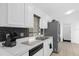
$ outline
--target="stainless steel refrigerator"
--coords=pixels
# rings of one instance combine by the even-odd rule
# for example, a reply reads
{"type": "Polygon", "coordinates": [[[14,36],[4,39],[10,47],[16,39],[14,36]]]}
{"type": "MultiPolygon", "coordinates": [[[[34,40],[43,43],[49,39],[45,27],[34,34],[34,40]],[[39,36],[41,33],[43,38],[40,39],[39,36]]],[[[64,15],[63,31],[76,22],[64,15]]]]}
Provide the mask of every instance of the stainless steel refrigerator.
{"type": "Polygon", "coordinates": [[[44,34],[46,35],[44,36],[53,36],[53,41],[52,39],[53,43],[53,52],[58,53],[58,43],[60,40],[60,23],[58,21],[54,20],[53,21],[48,23],[48,28],[46,29],[44,34]]]}

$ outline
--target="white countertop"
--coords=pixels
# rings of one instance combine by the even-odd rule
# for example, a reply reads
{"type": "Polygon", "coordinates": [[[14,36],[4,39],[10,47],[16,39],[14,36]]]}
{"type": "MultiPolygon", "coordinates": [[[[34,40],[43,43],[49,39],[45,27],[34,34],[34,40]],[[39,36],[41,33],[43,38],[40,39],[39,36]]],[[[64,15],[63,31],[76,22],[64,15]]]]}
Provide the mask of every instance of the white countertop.
{"type": "Polygon", "coordinates": [[[40,43],[42,43],[43,41],[37,41],[32,43],[32,45],[22,44],[22,42],[27,42],[28,39],[28,37],[26,38],[17,39],[17,43],[16,46],[11,48],[11,47],[2,47],[2,45],[0,44],[0,49],[2,51],[0,55],[2,54],[3,55],[6,56],[6,55],[11,55],[11,56],[19,56],[19,55],[23,55],[24,53],[28,52],[29,50],[35,46],[39,45],[40,43]],[[4,50],[2,51],[2,50],[4,50]],[[3,52],[4,51],[4,52],[3,52]]]}
{"type": "MultiPolygon", "coordinates": [[[[2,47],[2,43],[0,43],[0,57],[1,55],[6,56],[20,56],[24,54],[34,47],[44,42],[44,40],[38,40],[34,42],[31,43],[31,45],[26,44],[29,42],[26,41],[30,39],[30,37],[26,37],[24,38],[17,39],[17,43],[15,47],[2,47]],[[24,42],[25,44],[21,44],[24,42]]],[[[50,37],[49,36],[49,38],[50,38],[50,37]]]]}

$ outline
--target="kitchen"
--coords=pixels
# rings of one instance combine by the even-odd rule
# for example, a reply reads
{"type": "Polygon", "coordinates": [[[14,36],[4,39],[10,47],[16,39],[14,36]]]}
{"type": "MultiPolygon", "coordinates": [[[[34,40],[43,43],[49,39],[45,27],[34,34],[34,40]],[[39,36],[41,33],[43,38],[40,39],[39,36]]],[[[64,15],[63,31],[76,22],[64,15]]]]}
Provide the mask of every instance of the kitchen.
{"type": "MultiPolygon", "coordinates": [[[[53,33],[52,35],[50,28],[51,30],[52,23],[55,24],[52,28],[55,27],[53,28],[57,28],[53,30],[54,34],[56,33],[54,32],[60,32],[60,30],[55,30],[60,28],[56,27],[58,23],[58,20],[57,22],[54,18],[54,20],[47,14],[43,11],[38,8],[34,5],[30,3],[0,3],[0,53],[1,51],[0,56],[49,56],[53,53],[52,52],[58,53],[58,43],[59,37],[58,39],[56,37],[57,35],[53,37],[53,33]],[[48,35],[47,33],[50,31],[50,32],[48,35]],[[49,26],[48,24],[49,22],[49,26]],[[57,39],[56,41],[55,39],[57,39]],[[52,41],[54,40],[54,42],[52,41]]],[[[59,34],[60,36],[60,33],[59,34]]]]}
{"type": "MultiPolygon", "coordinates": [[[[10,4],[9,1],[0,0],[1,1],[0,4],[0,56],[2,56],[6,59],[7,58],[3,56],[7,56],[11,58],[10,56],[13,56],[13,59],[19,56],[22,56],[18,59],[24,59],[24,57],[28,59],[29,58],[31,58],[31,57],[28,56],[38,56],[36,59],[42,57],[42,59],[44,59],[43,55],[44,56],[48,59],[51,58],[56,59],[55,56],[59,58],[58,56],[75,56],[79,56],[79,24],[79,1],[74,0],[76,1],[62,0],[63,1],[57,0],[44,0],[46,1],[40,0],[25,0],[27,1],[21,0],[10,0],[10,4]],[[51,56],[53,57],[48,57],[51,56]]],[[[69,57],[67,58],[71,59],[69,57]]],[[[66,57],[64,58],[67,59],[66,57]]],[[[71,58],[73,59],[73,57],[71,58]]]]}

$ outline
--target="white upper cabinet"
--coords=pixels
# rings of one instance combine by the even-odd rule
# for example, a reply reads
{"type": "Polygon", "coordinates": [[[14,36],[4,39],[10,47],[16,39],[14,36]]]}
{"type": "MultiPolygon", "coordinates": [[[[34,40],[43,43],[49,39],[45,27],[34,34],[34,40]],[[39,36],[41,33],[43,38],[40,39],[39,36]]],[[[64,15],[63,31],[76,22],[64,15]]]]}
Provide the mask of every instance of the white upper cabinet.
{"type": "Polygon", "coordinates": [[[40,28],[47,28],[47,17],[45,13],[41,10],[35,7],[34,8],[34,14],[40,17],[40,28]]]}
{"type": "Polygon", "coordinates": [[[22,3],[1,3],[0,6],[0,18],[1,22],[0,20],[0,26],[13,27],[22,27],[29,28],[33,28],[34,24],[34,14],[40,17],[40,28],[47,28],[47,24],[49,19],[48,15],[46,14],[41,10],[31,4],[25,3],[26,4],[22,3]]]}
{"type": "Polygon", "coordinates": [[[12,26],[15,27],[13,26],[20,27],[24,27],[24,3],[9,3],[8,6],[8,25],[12,26]]]}
{"type": "Polygon", "coordinates": [[[42,15],[42,11],[39,9],[35,7],[33,7],[34,11],[34,14],[40,17],[40,19],[42,15]]]}
{"type": "Polygon", "coordinates": [[[25,4],[25,27],[29,28],[33,28],[33,22],[34,24],[33,18],[34,20],[33,16],[34,12],[33,14],[33,7],[28,4],[25,4]]]}
{"type": "Polygon", "coordinates": [[[40,10],[31,4],[25,4],[25,27],[32,28],[34,27],[34,15],[38,15],[36,16],[40,17],[40,21],[42,17],[42,13],[41,10],[40,10]]]}
{"type": "Polygon", "coordinates": [[[0,26],[7,26],[7,15],[8,17],[7,13],[7,9],[8,11],[7,7],[7,3],[0,3],[0,26]]]}
{"type": "Polygon", "coordinates": [[[44,13],[43,13],[41,18],[40,21],[40,28],[44,29],[48,28],[48,20],[49,20],[47,15],[44,13]]]}

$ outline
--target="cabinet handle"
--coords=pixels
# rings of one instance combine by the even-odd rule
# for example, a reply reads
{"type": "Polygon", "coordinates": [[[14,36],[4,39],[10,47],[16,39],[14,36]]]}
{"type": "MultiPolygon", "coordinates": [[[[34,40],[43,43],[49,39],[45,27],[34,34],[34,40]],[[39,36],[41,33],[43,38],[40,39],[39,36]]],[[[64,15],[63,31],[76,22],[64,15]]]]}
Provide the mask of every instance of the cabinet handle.
{"type": "Polygon", "coordinates": [[[52,44],[50,42],[49,46],[50,50],[52,48],[52,44]]]}

